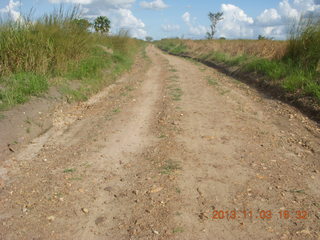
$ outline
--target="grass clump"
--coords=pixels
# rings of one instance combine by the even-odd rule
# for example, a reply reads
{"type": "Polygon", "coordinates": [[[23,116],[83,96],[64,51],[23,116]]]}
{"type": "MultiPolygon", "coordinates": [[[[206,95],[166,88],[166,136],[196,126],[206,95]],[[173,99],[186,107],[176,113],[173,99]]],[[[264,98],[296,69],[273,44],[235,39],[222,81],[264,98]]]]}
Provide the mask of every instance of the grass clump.
{"type": "Polygon", "coordinates": [[[78,9],[65,10],[61,8],[34,20],[30,17],[22,18],[17,21],[8,19],[0,22],[0,109],[7,109],[17,104],[24,103],[32,96],[39,96],[46,92],[50,86],[56,85],[62,94],[66,95],[68,100],[86,100],[89,95],[95,93],[104,86],[114,81],[118,75],[131,67],[136,53],[142,46],[142,42],[129,37],[128,32],[122,30],[116,35],[110,36],[90,32],[87,26],[79,24],[80,15],[78,9]],[[74,79],[80,83],[78,87],[72,87],[74,79]],[[62,79],[58,83],[50,80],[57,78],[62,79]]]}
{"type": "Polygon", "coordinates": [[[181,169],[180,164],[172,160],[167,160],[164,165],[163,167],[162,165],[161,172],[162,174],[166,174],[168,175],[172,173],[177,170],[181,169]]]}
{"type": "Polygon", "coordinates": [[[29,98],[29,96],[39,96],[43,92],[48,89],[48,84],[47,80],[44,75],[37,74],[28,72],[20,72],[22,73],[17,73],[4,77],[0,81],[0,86],[2,86],[0,89],[0,110],[6,109],[7,107],[26,102],[29,98]]]}

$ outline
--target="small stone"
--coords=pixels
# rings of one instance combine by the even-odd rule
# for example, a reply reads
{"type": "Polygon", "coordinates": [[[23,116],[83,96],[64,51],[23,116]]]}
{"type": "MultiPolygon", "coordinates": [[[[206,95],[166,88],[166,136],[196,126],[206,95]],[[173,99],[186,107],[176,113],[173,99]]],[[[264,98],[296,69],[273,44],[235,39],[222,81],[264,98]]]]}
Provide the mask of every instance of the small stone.
{"type": "Polygon", "coordinates": [[[51,216],[47,217],[47,221],[48,220],[51,222],[55,220],[55,217],[54,216],[51,216]]]}
{"type": "Polygon", "coordinates": [[[104,217],[99,217],[95,220],[95,224],[98,225],[102,223],[106,220],[104,217]]]}
{"type": "Polygon", "coordinates": [[[315,176],[310,176],[312,177],[310,178],[314,180],[315,178],[315,176]]]}
{"type": "Polygon", "coordinates": [[[153,230],[153,233],[157,235],[159,235],[159,232],[155,230],[153,230]]]}
{"type": "Polygon", "coordinates": [[[149,192],[154,193],[155,193],[159,192],[164,188],[160,187],[156,187],[158,188],[153,189],[149,192]]]}
{"type": "Polygon", "coordinates": [[[86,208],[83,208],[81,209],[83,213],[88,214],[89,212],[90,211],[86,208]]]}

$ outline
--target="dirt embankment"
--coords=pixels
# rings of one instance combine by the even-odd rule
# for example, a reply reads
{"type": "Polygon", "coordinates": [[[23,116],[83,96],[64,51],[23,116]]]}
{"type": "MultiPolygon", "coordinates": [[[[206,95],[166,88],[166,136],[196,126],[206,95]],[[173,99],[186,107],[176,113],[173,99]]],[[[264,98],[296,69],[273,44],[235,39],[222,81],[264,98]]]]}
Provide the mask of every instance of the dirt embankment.
{"type": "Polygon", "coordinates": [[[319,213],[320,195],[320,132],[317,125],[294,108],[276,100],[268,98],[246,85],[211,68],[166,54],[151,46],[146,49],[150,61],[141,58],[131,73],[123,77],[114,85],[84,103],[64,109],[53,116],[54,126],[47,132],[7,156],[1,163],[0,212],[0,239],[204,239],[266,239],[318,239],[320,235],[319,213]]]}

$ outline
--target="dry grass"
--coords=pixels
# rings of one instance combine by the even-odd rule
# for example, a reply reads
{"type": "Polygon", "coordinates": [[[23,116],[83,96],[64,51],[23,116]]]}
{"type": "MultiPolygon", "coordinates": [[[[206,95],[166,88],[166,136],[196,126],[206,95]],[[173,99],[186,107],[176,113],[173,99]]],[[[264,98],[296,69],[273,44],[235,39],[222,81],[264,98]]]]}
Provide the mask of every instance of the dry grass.
{"type": "Polygon", "coordinates": [[[199,55],[206,54],[209,52],[222,52],[227,54],[231,56],[243,56],[241,55],[253,56],[266,59],[281,59],[285,54],[288,42],[284,41],[258,40],[199,40],[195,41],[191,40],[186,40],[182,42],[187,46],[188,51],[195,53],[195,52],[199,55]]]}

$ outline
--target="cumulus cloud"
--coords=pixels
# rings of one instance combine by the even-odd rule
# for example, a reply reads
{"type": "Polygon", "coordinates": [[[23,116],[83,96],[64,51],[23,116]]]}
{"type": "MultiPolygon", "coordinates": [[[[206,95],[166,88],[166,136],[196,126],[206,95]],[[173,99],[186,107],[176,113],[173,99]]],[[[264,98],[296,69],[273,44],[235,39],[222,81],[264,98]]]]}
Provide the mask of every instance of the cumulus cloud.
{"type": "Polygon", "coordinates": [[[143,8],[156,10],[163,9],[168,7],[169,6],[162,1],[164,0],[155,0],[151,2],[143,1],[144,2],[140,2],[140,6],[143,8]]]}
{"type": "Polygon", "coordinates": [[[190,23],[190,13],[189,12],[185,12],[182,16],[183,21],[188,24],[190,23]]]}
{"type": "Polygon", "coordinates": [[[128,29],[132,37],[140,38],[144,38],[147,34],[148,33],[144,30],[145,26],[145,25],[142,20],[139,19],[134,16],[131,10],[127,9],[121,9],[123,8],[118,9],[111,9],[105,13],[111,19],[112,25],[115,31],[122,29],[128,29]]]}
{"type": "Polygon", "coordinates": [[[193,36],[201,36],[206,34],[208,30],[208,28],[202,25],[198,24],[195,23],[195,18],[192,22],[191,15],[189,12],[185,12],[181,17],[182,17],[182,19],[188,27],[189,31],[189,33],[193,36]]]}
{"type": "Polygon", "coordinates": [[[162,25],[161,27],[163,31],[168,32],[172,32],[180,30],[180,25],[170,24],[166,24],[168,25],[162,25]]]}
{"type": "Polygon", "coordinates": [[[66,3],[81,4],[88,4],[92,3],[92,0],[49,0],[49,2],[54,3],[62,3],[62,2],[66,3]]]}
{"type": "Polygon", "coordinates": [[[217,30],[217,36],[231,38],[255,38],[260,34],[278,39],[286,39],[288,28],[292,22],[298,20],[303,14],[310,13],[320,13],[320,0],[281,0],[279,3],[277,8],[265,9],[259,16],[254,19],[246,14],[245,11],[234,5],[230,4],[222,4],[221,9],[224,13],[224,18],[218,25],[217,30]]]}
{"type": "Polygon", "coordinates": [[[221,9],[224,14],[223,16],[223,20],[218,24],[217,33],[219,35],[222,37],[231,38],[248,38],[253,37],[254,30],[253,32],[252,26],[254,22],[253,18],[249,17],[242,9],[234,5],[230,4],[222,4],[221,9]]]}
{"type": "Polygon", "coordinates": [[[8,4],[8,5],[1,9],[0,10],[0,15],[4,17],[8,17],[15,21],[19,20],[21,16],[20,11],[18,9],[20,6],[20,2],[18,1],[10,0],[8,4]]]}
{"type": "Polygon", "coordinates": [[[273,9],[267,9],[262,12],[257,18],[257,21],[262,24],[266,24],[267,25],[280,23],[281,19],[281,17],[277,10],[272,8],[273,9]]]}
{"type": "Polygon", "coordinates": [[[70,3],[77,4],[90,5],[90,7],[98,8],[102,9],[111,8],[121,8],[119,7],[126,8],[130,8],[131,6],[135,1],[136,0],[49,0],[49,2],[54,3],[70,3]]]}
{"type": "Polygon", "coordinates": [[[67,3],[80,4],[82,12],[84,13],[87,18],[94,18],[101,15],[106,16],[111,20],[111,32],[115,33],[121,29],[125,29],[129,31],[130,35],[137,38],[143,38],[148,35],[145,29],[145,25],[142,20],[135,17],[131,9],[132,5],[136,0],[49,0],[50,2],[55,3],[67,3]]]}

